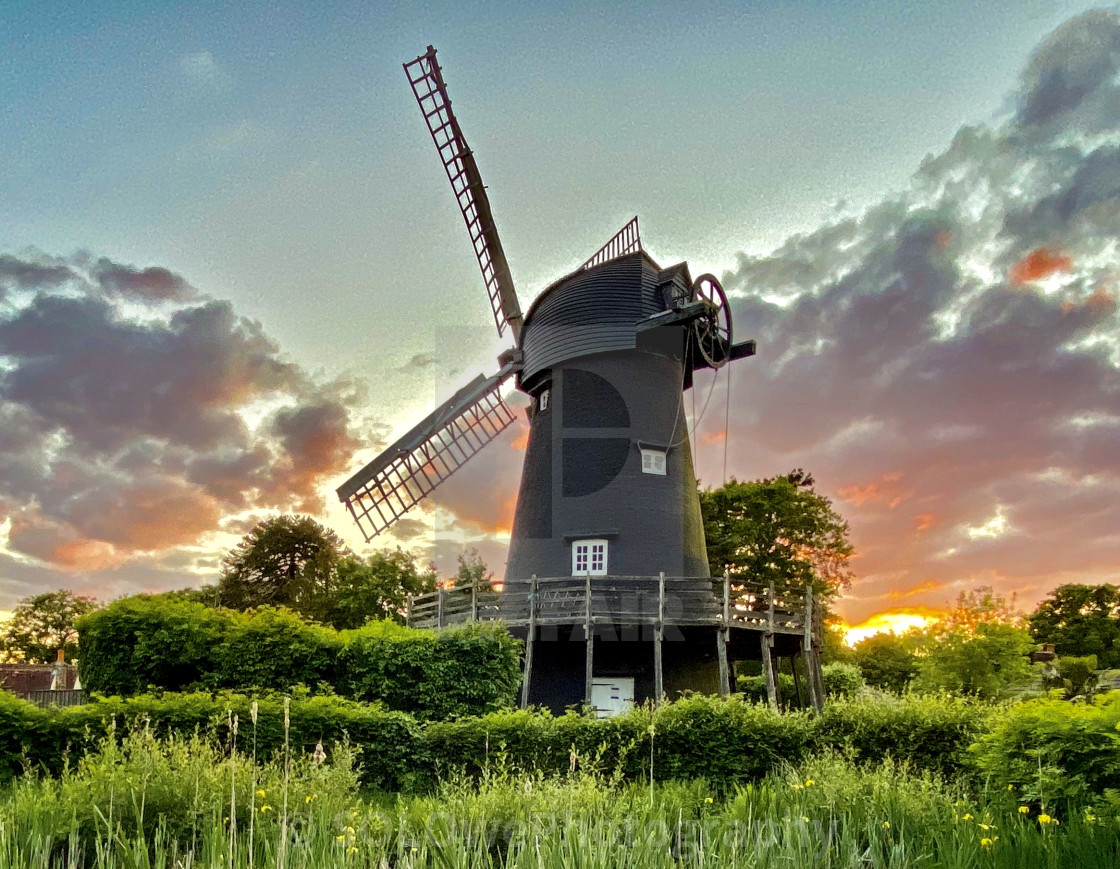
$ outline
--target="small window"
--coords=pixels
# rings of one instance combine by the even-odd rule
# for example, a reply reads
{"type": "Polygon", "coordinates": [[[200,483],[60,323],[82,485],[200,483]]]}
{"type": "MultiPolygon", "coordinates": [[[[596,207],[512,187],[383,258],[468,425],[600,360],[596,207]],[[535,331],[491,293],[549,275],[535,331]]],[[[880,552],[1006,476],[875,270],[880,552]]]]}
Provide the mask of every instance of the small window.
{"type": "Polygon", "coordinates": [[[642,472],[646,474],[666,475],[666,455],[665,451],[651,448],[641,447],[642,465],[642,472]]]}
{"type": "Polygon", "coordinates": [[[572,543],[572,576],[602,576],[607,574],[607,556],[608,542],[604,540],[579,540],[572,543]]]}
{"type": "Polygon", "coordinates": [[[548,409],[550,397],[550,389],[543,389],[538,398],[537,412],[542,412],[548,409]]]}

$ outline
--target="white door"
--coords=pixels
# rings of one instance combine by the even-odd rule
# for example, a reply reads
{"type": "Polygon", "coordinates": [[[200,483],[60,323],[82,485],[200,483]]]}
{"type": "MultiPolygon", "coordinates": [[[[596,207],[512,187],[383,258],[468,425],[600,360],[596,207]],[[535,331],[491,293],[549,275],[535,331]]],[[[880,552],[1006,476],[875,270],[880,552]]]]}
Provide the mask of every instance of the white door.
{"type": "Polygon", "coordinates": [[[597,717],[602,718],[612,717],[622,712],[633,705],[634,699],[635,682],[634,678],[594,678],[592,684],[592,705],[596,708],[597,717]]]}

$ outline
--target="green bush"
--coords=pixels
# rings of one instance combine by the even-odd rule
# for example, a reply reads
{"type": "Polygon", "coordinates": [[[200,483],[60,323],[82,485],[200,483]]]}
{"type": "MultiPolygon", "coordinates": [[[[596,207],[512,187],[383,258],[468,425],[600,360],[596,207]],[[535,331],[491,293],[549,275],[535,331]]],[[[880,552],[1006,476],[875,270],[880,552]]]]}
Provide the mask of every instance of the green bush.
{"type": "MultiPolygon", "coordinates": [[[[754,676],[740,675],[736,681],[738,691],[751,701],[764,703],[768,702],[765,677],[761,675],[754,676]]],[[[777,678],[777,687],[781,698],[784,703],[795,702],[797,697],[796,685],[792,676],[784,673],[778,673],[777,678]]]]}
{"type": "MultiPolygon", "coordinates": [[[[196,733],[220,743],[230,739],[229,716],[236,713],[239,723],[239,745],[244,752],[250,752],[255,741],[258,758],[274,758],[284,747],[283,699],[274,695],[258,698],[258,721],[254,729],[251,718],[251,699],[245,695],[194,693],[105,698],[79,706],[40,708],[0,691],[0,773],[5,781],[26,770],[59,774],[65,766],[95,749],[110,729],[122,734],[149,727],[156,736],[189,736],[196,733]]],[[[326,745],[347,740],[361,750],[362,781],[381,788],[395,789],[426,778],[427,763],[421,729],[413,717],[372,704],[365,704],[331,696],[295,697],[290,702],[289,746],[294,755],[312,751],[319,741],[326,745]]]]}
{"type": "Polygon", "coordinates": [[[434,632],[415,630],[384,620],[344,634],[339,661],[339,691],[349,697],[366,701],[380,700],[391,708],[409,712],[421,718],[440,718],[488,713],[512,705],[520,684],[520,643],[501,626],[476,624],[434,632]]]}
{"type": "Polygon", "coordinates": [[[1010,785],[1023,800],[1043,805],[1056,804],[1077,805],[1102,798],[1120,808],[1120,691],[1113,691],[1083,703],[1044,698],[1028,701],[1011,708],[999,718],[991,732],[980,737],[971,752],[980,771],[998,783],[1010,785]]]}
{"type": "Polygon", "coordinates": [[[835,697],[854,696],[866,685],[862,672],[859,667],[853,664],[841,663],[831,663],[822,666],[822,681],[826,695],[831,698],[835,697]]]}
{"type": "Polygon", "coordinates": [[[287,609],[262,608],[248,613],[212,608],[171,595],[127,598],[78,620],[83,653],[79,665],[85,690],[111,695],[129,696],[154,689],[178,692],[194,690],[289,690],[298,685],[321,686],[352,699],[383,702],[388,707],[424,718],[482,714],[512,705],[520,682],[520,643],[499,625],[471,625],[434,632],[411,629],[390,621],[372,623],[360,629],[341,632],[307,622],[287,609]]]}
{"type": "Polygon", "coordinates": [[[966,768],[968,746],[980,735],[988,731],[1003,708],[971,699],[952,695],[862,696],[852,698],[837,698],[826,704],[823,712],[814,722],[816,748],[839,748],[859,761],[875,761],[888,756],[908,763],[917,769],[949,776],[960,772],[966,768]]]}

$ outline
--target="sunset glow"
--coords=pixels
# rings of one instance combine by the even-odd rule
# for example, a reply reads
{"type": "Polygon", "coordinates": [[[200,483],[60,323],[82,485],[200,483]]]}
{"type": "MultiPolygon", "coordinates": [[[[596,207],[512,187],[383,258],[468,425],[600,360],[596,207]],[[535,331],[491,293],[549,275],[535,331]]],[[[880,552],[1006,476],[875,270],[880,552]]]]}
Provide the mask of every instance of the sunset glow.
{"type": "Polygon", "coordinates": [[[943,611],[922,608],[921,612],[898,609],[893,609],[873,615],[862,622],[844,629],[844,641],[846,645],[852,646],[869,637],[881,633],[903,634],[912,629],[925,627],[945,616],[943,611]]]}

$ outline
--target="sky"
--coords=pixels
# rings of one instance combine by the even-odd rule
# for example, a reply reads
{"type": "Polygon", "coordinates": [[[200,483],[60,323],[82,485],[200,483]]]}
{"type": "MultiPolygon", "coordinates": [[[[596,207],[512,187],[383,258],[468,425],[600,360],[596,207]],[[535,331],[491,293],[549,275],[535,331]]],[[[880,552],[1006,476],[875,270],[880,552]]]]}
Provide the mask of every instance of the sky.
{"type": "MultiPolygon", "coordinates": [[[[8,2],[0,5],[0,556],[0,611],[26,595],[62,587],[104,598],[214,581],[222,555],[255,521],[279,511],[308,511],[368,552],[332,493],[338,483],[477,372],[491,373],[506,342],[496,336],[471,246],[400,65],[436,44],[459,119],[484,177],[523,307],[638,214],[646,249],[660,262],[718,274],[731,297],[737,339],[756,338],[759,356],[698,379],[689,417],[702,484],[769,476],[804,466],[851,526],[856,578],[838,608],[849,621],[882,624],[943,610],[961,591],[988,584],[1029,608],[1060,582],[1120,582],[1120,285],[1120,25],[1115,7],[1056,2],[617,4],[478,4],[280,3],[8,2]]],[[[514,427],[377,546],[405,545],[448,570],[467,544],[501,574],[525,432],[514,427]]]]}

